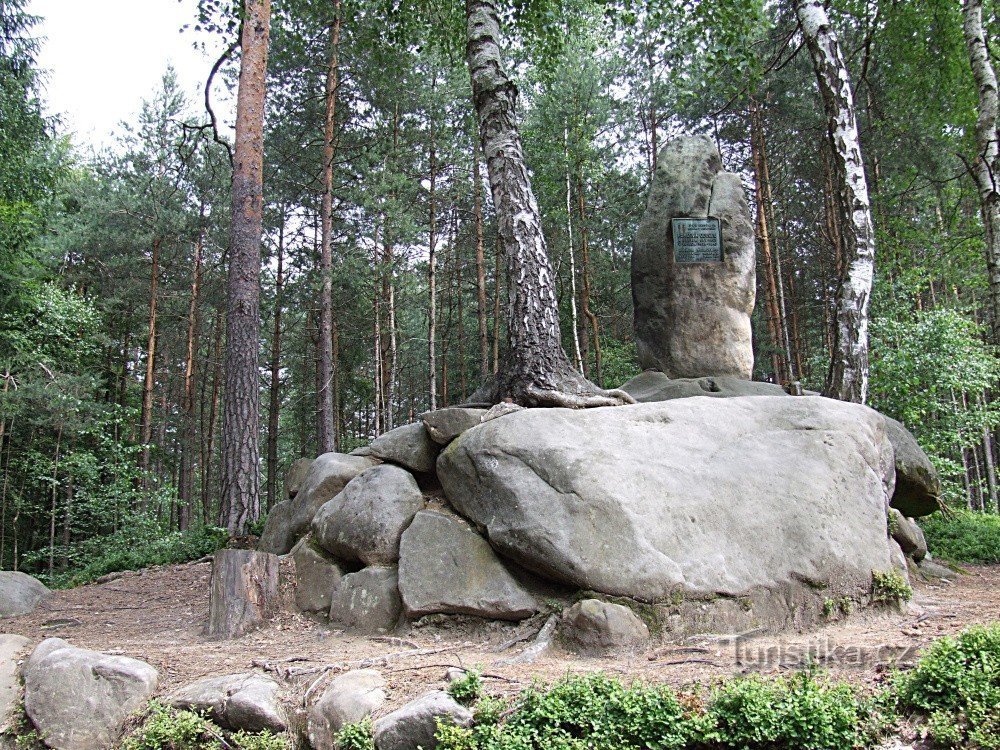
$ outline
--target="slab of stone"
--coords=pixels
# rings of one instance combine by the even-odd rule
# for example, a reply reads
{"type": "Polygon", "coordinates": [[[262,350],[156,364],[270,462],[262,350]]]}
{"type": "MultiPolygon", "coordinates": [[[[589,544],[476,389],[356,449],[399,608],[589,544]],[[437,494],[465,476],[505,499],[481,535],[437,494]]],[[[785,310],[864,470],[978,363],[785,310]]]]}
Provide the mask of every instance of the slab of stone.
{"type": "Polygon", "coordinates": [[[440,446],[432,440],[421,422],[417,422],[388,431],[371,443],[369,447],[371,456],[403,467],[418,473],[433,473],[440,446]]]}
{"type": "Polygon", "coordinates": [[[890,518],[889,525],[892,537],[899,545],[903,553],[910,557],[917,563],[927,555],[927,545],[923,532],[914,520],[907,518],[895,508],[889,508],[889,514],[890,518]]]}
{"type": "Polygon", "coordinates": [[[19,660],[28,653],[31,643],[29,639],[19,635],[11,634],[0,634],[0,733],[10,729],[12,717],[21,700],[21,688],[19,660]]]}
{"type": "Polygon", "coordinates": [[[305,612],[316,612],[329,613],[333,592],[339,587],[342,577],[342,572],[336,561],[318,548],[311,536],[302,538],[289,555],[295,563],[295,601],[298,609],[305,612]]]}
{"type": "Polygon", "coordinates": [[[601,655],[612,651],[643,646],[649,641],[650,636],[647,625],[628,607],[595,599],[587,599],[576,603],[564,613],[560,626],[560,637],[564,645],[572,651],[585,655],[601,655]]]}
{"type": "Polygon", "coordinates": [[[939,476],[931,461],[910,432],[900,422],[885,416],[888,437],[894,449],[896,472],[896,485],[891,504],[905,516],[911,518],[916,518],[928,515],[941,509],[940,501],[941,487],[939,476]]]}
{"type": "Polygon", "coordinates": [[[335,557],[345,561],[358,561],[367,566],[395,564],[399,557],[400,537],[418,510],[424,506],[423,497],[415,479],[409,471],[391,464],[384,464],[366,470],[349,482],[342,492],[321,507],[312,522],[312,531],[317,543],[335,557]]]}
{"type": "Polygon", "coordinates": [[[484,409],[461,407],[450,407],[424,413],[421,417],[424,426],[432,440],[441,446],[446,445],[465,431],[480,424],[483,416],[488,412],[484,409]]]}
{"type": "Polygon", "coordinates": [[[284,500],[294,499],[302,487],[309,470],[313,463],[313,459],[304,457],[295,460],[288,469],[283,482],[284,496],[284,500]]]}
{"type": "Polygon", "coordinates": [[[280,687],[276,681],[266,676],[254,673],[243,673],[201,679],[175,692],[166,698],[166,703],[175,708],[194,711],[206,715],[221,727],[228,730],[258,733],[266,730],[275,733],[283,732],[288,726],[287,714],[280,700],[280,687]]]}
{"type": "Polygon", "coordinates": [[[402,537],[399,571],[399,589],[406,614],[411,618],[437,613],[464,614],[492,619],[521,620],[540,610],[537,601],[510,573],[487,542],[465,521],[453,515],[432,509],[418,512],[402,537]]]}
{"type": "Polygon", "coordinates": [[[0,571],[0,618],[26,615],[32,613],[51,593],[49,589],[34,577],[19,571],[0,571]]]}
{"type": "Polygon", "coordinates": [[[275,505],[268,515],[258,546],[260,551],[282,555],[288,553],[299,539],[305,535],[313,518],[320,507],[340,492],[349,481],[366,469],[379,464],[376,459],[332,452],[321,455],[311,463],[294,498],[275,505]]]}
{"type": "Polygon", "coordinates": [[[941,579],[947,581],[953,581],[960,575],[952,569],[929,558],[926,558],[918,564],[918,569],[921,575],[926,579],[941,579]]]}
{"type": "Polygon", "coordinates": [[[374,737],[377,750],[432,750],[438,746],[435,737],[438,721],[449,722],[466,728],[472,724],[473,718],[471,711],[458,703],[444,691],[433,691],[405,705],[399,709],[377,720],[374,725],[374,737]]]}
{"type": "Polygon", "coordinates": [[[330,622],[350,632],[371,633],[384,633],[394,629],[403,610],[398,589],[398,570],[396,566],[384,567],[371,567],[344,576],[339,587],[333,594],[329,616],[330,622]]]}
{"type": "Polygon", "coordinates": [[[156,690],[158,679],[157,671],[147,663],[123,656],[112,656],[74,647],[60,639],[50,637],[36,647],[24,668],[25,711],[48,747],[58,750],[106,750],[118,739],[129,716],[143,707],[156,690]]]}
{"type": "Polygon", "coordinates": [[[638,402],[643,403],[701,396],[720,398],[728,398],[742,396],[784,396],[788,395],[781,386],[773,383],[754,381],[728,376],[689,378],[670,378],[663,373],[655,370],[645,370],[620,387],[632,396],[638,402]]]}
{"type": "Polygon", "coordinates": [[[309,708],[307,721],[309,744],[315,750],[337,750],[335,739],[344,725],[361,721],[380,709],[386,702],[385,681],[381,674],[374,669],[351,670],[334,678],[309,708]]]}
{"type": "Polygon", "coordinates": [[[722,160],[715,143],[707,135],[674,139],[660,151],[647,205],[637,233],[632,256],[632,285],[636,344],[641,368],[659,370],[672,378],[696,378],[704,376],[729,376],[750,380],[754,366],[750,318],[755,302],[755,241],[754,230],[740,175],[723,171],[722,160]],[[671,221],[676,218],[699,218],[714,217],[721,221],[722,262],[677,263],[671,221]]]}

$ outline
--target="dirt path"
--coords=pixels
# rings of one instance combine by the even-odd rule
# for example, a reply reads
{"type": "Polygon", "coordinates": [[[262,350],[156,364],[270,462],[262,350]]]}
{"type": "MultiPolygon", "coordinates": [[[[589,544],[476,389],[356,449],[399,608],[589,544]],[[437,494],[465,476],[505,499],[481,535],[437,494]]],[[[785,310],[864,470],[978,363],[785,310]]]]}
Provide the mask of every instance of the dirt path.
{"type": "Polygon", "coordinates": [[[32,616],[0,620],[0,629],[38,640],[55,635],[79,646],[136,657],[152,663],[161,673],[161,693],[203,676],[264,669],[284,681],[291,696],[300,696],[317,680],[351,667],[377,666],[387,678],[393,706],[443,683],[447,666],[479,666],[487,675],[487,690],[492,693],[515,693],[535,679],[551,680],[572,672],[601,670],[623,677],[681,685],[749,671],[775,672],[797,668],[811,656],[836,676],[868,684],[883,680],[890,662],[912,663],[917,650],[938,637],[955,632],[969,624],[1000,621],[1000,566],[971,568],[953,584],[916,584],[914,600],[905,614],[858,614],[810,633],[746,638],[740,641],[707,636],[658,645],[645,652],[621,655],[614,659],[583,659],[557,651],[529,665],[503,665],[500,661],[515,655],[527,645],[522,642],[501,651],[501,646],[519,636],[530,636],[543,624],[537,619],[521,625],[470,623],[468,628],[440,622],[385,638],[349,637],[296,613],[284,610],[268,627],[236,641],[212,642],[201,634],[207,616],[210,563],[166,567],[127,574],[113,581],[57,592],[32,616]]]}

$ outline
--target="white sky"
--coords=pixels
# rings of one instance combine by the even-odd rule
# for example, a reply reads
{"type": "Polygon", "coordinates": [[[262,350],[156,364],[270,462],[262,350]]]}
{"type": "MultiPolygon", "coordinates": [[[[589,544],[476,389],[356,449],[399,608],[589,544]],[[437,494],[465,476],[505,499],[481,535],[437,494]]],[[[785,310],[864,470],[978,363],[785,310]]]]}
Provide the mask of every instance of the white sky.
{"type": "MultiPolygon", "coordinates": [[[[196,20],[197,0],[31,0],[27,11],[43,18],[35,31],[44,40],[37,63],[47,76],[45,92],[49,113],[62,116],[62,130],[72,133],[74,143],[81,147],[109,145],[113,131],[121,121],[131,119],[139,110],[142,99],[153,96],[169,63],[175,68],[180,84],[196,111],[202,111],[201,90],[216,56],[222,51],[219,40],[189,30],[181,34],[181,27],[196,20]],[[210,55],[193,48],[195,41],[209,42],[210,55]]],[[[218,110],[223,117],[228,110],[222,105],[218,110]]]]}

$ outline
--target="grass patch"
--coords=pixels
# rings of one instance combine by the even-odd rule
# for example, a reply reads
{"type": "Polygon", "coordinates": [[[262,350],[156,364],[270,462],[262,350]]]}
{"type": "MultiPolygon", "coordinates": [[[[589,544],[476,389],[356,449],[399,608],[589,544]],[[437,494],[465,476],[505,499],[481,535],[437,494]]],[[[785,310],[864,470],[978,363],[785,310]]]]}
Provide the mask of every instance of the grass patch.
{"type": "Polygon", "coordinates": [[[951,511],[947,516],[940,512],[919,520],[929,547],[934,556],[962,563],[981,564],[1000,564],[1000,516],[990,514],[978,513],[962,509],[951,511]]]}

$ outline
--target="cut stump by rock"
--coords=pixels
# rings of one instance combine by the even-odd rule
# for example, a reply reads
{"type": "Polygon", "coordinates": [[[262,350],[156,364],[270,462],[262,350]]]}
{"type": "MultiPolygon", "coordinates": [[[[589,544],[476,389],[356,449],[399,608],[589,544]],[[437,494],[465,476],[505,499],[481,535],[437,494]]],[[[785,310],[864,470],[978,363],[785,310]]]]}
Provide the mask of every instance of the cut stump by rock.
{"type": "Polygon", "coordinates": [[[275,554],[246,550],[227,549],[217,552],[214,559],[210,593],[209,619],[206,631],[207,636],[223,639],[235,638],[261,626],[276,611],[278,599],[279,560],[275,554]]]}

